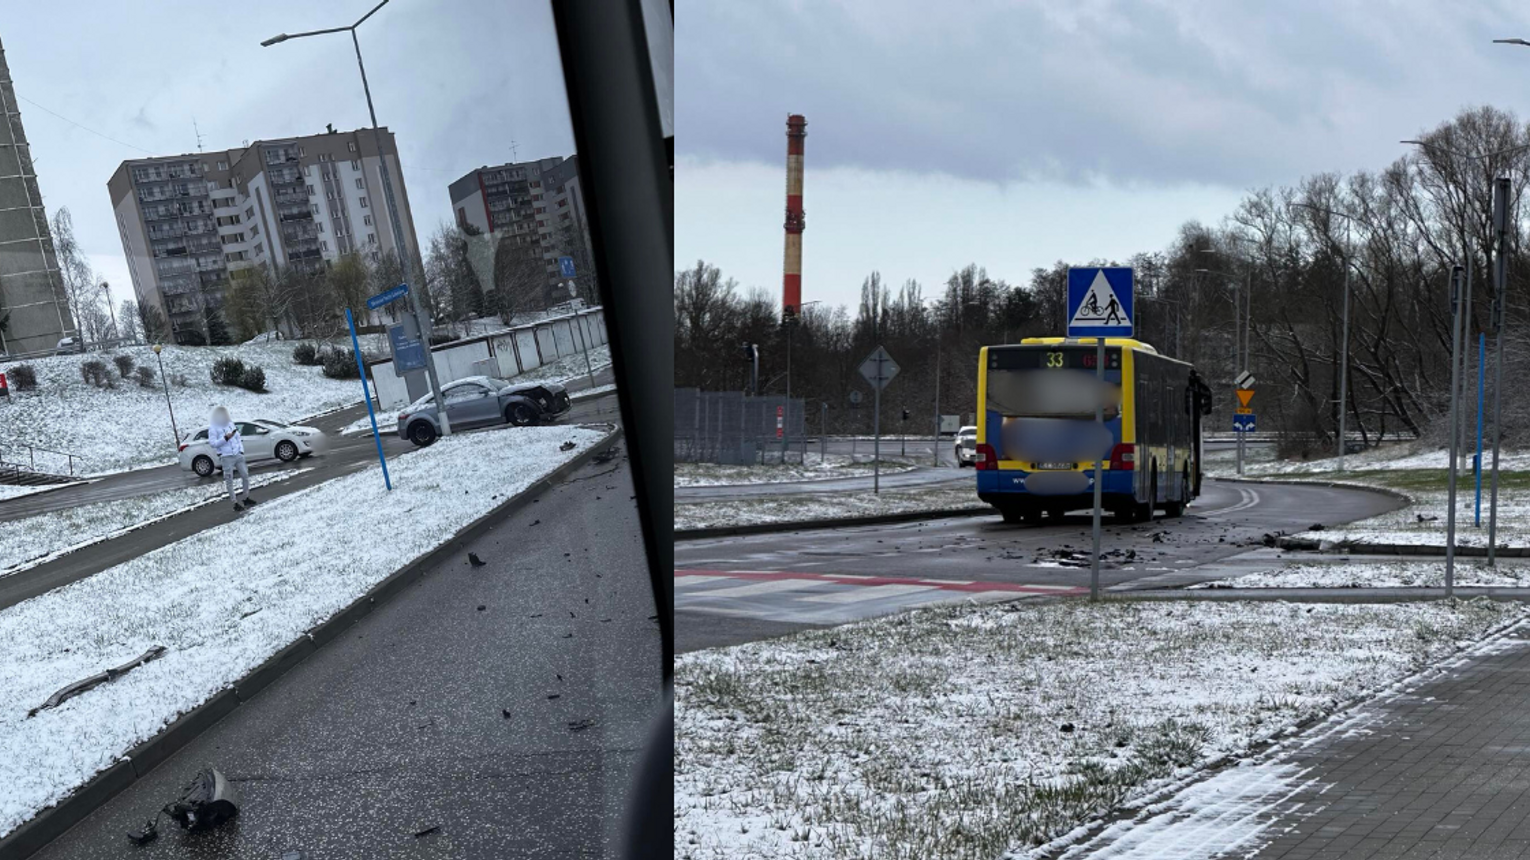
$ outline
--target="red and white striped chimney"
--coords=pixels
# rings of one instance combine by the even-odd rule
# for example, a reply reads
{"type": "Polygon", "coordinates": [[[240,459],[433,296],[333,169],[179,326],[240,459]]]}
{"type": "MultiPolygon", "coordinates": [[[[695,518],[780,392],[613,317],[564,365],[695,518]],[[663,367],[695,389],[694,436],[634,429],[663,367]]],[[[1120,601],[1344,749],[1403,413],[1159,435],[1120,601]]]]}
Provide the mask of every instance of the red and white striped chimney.
{"type": "Polygon", "coordinates": [[[804,116],[793,114],[787,118],[787,166],[785,240],[783,291],[783,318],[790,319],[796,317],[801,305],[802,234],[805,227],[805,217],[803,207],[803,159],[806,121],[804,116]]]}

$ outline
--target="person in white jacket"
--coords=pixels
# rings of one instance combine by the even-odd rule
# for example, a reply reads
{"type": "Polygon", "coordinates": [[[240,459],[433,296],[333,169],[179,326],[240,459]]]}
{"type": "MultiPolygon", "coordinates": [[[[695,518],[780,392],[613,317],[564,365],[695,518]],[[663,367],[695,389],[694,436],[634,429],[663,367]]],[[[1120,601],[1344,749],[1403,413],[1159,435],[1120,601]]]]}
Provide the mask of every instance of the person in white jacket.
{"type": "Polygon", "coordinates": [[[214,408],[211,415],[208,433],[209,444],[219,456],[227,489],[235,511],[240,513],[247,506],[252,506],[257,503],[250,495],[250,480],[241,437],[237,426],[232,422],[227,408],[220,405],[214,408]],[[234,475],[236,470],[241,474],[243,483],[243,504],[234,491],[234,475]]]}

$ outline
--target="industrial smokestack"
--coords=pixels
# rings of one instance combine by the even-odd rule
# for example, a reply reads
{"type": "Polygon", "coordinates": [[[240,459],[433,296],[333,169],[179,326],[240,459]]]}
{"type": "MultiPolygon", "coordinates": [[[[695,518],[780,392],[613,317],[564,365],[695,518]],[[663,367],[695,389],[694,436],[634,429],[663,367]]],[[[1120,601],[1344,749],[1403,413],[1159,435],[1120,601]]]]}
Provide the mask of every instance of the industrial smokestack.
{"type": "Polygon", "coordinates": [[[806,121],[803,115],[789,115],[787,121],[787,162],[785,248],[783,287],[783,320],[790,322],[797,316],[801,303],[802,233],[806,225],[802,199],[804,142],[806,135],[806,121]]]}

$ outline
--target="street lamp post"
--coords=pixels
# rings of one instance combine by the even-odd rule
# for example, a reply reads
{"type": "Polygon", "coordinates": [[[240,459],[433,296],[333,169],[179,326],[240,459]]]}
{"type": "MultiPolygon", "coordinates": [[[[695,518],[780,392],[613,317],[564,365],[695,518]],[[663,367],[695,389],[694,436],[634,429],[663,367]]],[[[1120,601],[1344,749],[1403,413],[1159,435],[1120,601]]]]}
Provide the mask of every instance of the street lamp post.
{"type": "Polygon", "coordinates": [[[167,377],[164,370],[161,352],[163,346],[157,343],[151,347],[157,358],[167,403],[175,444],[179,449],[180,438],[174,417],[167,377]]]}
{"type": "MultiPolygon", "coordinates": [[[[786,331],[786,380],[785,384],[786,398],[786,413],[785,424],[790,425],[792,364],[792,334],[803,309],[812,305],[820,304],[821,300],[800,303],[798,307],[798,315],[782,320],[786,331]]],[[[785,463],[785,456],[789,443],[789,432],[783,428],[782,439],[782,462],[785,463]]]]}
{"type": "MultiPolygon", "coordinates": [[[[1241,367],[1245,372],[1248,368],[1247,343],[1245,338],[1243,349],[1240,349],[1240,324],[1247,328],[1251,326],[1251,319],[1240,322],[1240,318],[1243,314],[1243,309],[1249,307],[1249,303],[1245,298],[1240,309],[1238,284],[1231,274],[1211,269],[1199,268],[1195,272],[1218,275],[1228,279],[1232,286],[1234,332],[1233,341],[1233,373],[1235,380],[1241,367]]],[[[1239,476],[1244,475],[1244,433],[1237,434],[1237,464],[1236,471],[1239,476]]],[[[1251,274],[1252,266],[1250,261],[1250,268],[1246,290],[1251,290],[1251,274]]],[[[1212,249],[1201,249],[1202,252],[1212,253],[1212,249]]]]}
{"type": "Polygon", "coordinates": [[[120,341],[121,339],[120,333],[117,329],[114,310],[112,303],[108,282],[103,281],[100,286],[105,292],[112,326],[113,339],[120,341]]]}
{"type": "Polygon", "coordinates": [[[1350,295],[1350,278],[1353,262],[1349,248],[1352,243],[1350,228],[1355,219],[1348,214],[1305,203],[1296,202],[1291,205],[1328,215],[1340,217],[1346,219],[1346,241],[1344,253],[1344,276],[1343,309],[1341,341],[1340,385],[1338,435],[1338,471],[1343,472],[1345,468],[1347,413],[1348,405],[1347,392],[1348,360],[1347,356],[1350,331],[1349,317],[1350,295]]]}
{"type": "MultiPolygon", "coordinates": [[[[351,25],[292,34],[283,33],[261,42],[261,47],[268,47],[291,39],[349,31],[352,38],[370,117],[374,142],[378,155],[380,176],[397,254],[402,268],[405,264],[406,248],[387,161],[381,146],[378,124],[356,32],[357,28],[390,1],[383,0],[351,25]]],[[[450,435],[451,431],[430,346],[431,321],[420,302],[417,290],[409,290],[408,300],[425,342],[426,367],[427,375],[435,401],[443,435],[450,435]]]]}

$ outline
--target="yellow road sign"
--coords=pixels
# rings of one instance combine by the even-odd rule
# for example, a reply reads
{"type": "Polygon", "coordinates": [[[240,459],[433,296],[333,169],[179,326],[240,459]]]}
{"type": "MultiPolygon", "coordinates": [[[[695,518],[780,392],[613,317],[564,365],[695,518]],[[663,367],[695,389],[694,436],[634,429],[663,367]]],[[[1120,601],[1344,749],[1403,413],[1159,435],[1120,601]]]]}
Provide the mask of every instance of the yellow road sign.
{"type": "Polygon", "coordinates": [[[1254,414],[1252,408],[1247,406],[1239,406],[1235,408],[1235,414],[1242,415],[1247,415],[1254,414]]]}
{"type": "MultiPolygon", "coordinates": [[[[1254,394],[1254,390],[1250,389],[1237,389],[1236,394],[1240,404],[1244,407],[1248,407],[1254,394]]],[[[1241,412],[1237,414],[1251,414],[1246,412],[1241,412]]]]}

